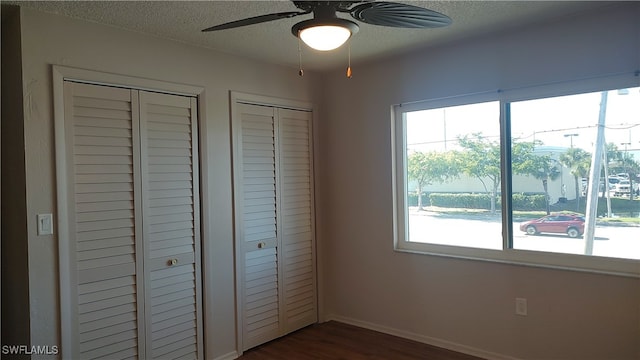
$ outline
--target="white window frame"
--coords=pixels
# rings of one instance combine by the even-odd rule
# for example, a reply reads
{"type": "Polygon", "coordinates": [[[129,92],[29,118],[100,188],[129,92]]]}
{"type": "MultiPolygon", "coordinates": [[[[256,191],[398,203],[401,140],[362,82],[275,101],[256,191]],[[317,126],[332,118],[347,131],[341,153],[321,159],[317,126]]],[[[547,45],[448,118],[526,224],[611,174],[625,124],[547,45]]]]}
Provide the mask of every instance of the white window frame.
{"type": "Polygon", "coordinates": [[[391,106],[392,159],[393,173],[394,248],[396,251],[437,256],[441,256],[530,266],[617,275],[640,278],[640,260],[612,258],[593,256],[512,249],[513,228],[511,218],[512,214],[511,210],[510,125],[507,120],[508,105],[512,102],[632,87],[640,87],[640,72],[634,72],[559,83],[485,92],[396,105],[391,106]],[[408,223],[406,154],[406,123],[405,114],[409,112],[484,102],[500,101],[501,161],[503,165],[501,186],[502,198],[508,200],[502,202],[502,250],[497,250],[414,242],[408,241],[408,223]]]}

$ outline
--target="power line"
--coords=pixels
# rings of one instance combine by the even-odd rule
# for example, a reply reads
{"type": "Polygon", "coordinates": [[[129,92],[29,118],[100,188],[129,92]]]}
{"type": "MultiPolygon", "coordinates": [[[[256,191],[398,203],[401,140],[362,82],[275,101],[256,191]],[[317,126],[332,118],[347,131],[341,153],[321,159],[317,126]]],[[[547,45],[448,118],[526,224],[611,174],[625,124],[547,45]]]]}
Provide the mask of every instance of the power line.
{"type": "MultiPolygon", "coordinates": [[[[418,145],[424,145],[435,144],[451,142],[459,142],[459,138],[453,138],[455,139],[451,139],[437,140],[425,142],[407,143],[407,146],[418,145]]],[[[501,135],[490,135],[484,136],[486,135],[482,135],[478,137],[481,139],[490,139],[494,138],[499,139],[501,135]]]]}
{"type": "MultiPolygon", "coordinates": [[[[561,128],[557,129],[543,130],[535,131],[528,135],[516,137],[512,137],[513,140],[523,140],[534,137],[539,134],[570,131],[577,130],[591,129],[597,127],[597,125],[587,125],[585,126],[580,126],[568,128],[561,128]]],[[[627,123],[621,123],[619,124],[605,125],[605,129],[616,130],[627,130],[636,127],[640,126],[640,123],[631,124],[627,123]]],[[[408,146],[436,144],[451,142],[459,142],[458,138],[447,139],[423,142],[409,143],[406,145],[408,146]]],[[[500,135],[481,135],[480,138],[483,139],[499,139],[500,135]]]]}

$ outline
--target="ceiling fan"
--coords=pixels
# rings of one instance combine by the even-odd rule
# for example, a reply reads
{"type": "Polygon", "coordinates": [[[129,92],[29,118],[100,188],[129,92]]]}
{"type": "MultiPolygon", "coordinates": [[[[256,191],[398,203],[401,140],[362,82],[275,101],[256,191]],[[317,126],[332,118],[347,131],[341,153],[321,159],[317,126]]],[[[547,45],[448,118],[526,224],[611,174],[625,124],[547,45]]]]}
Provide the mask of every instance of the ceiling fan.
{"type": "Polygon", "coordinates": [[[356,20],[369,24],[392,27],[407,28],[433,28],[446,26],[451,23],[451,19],[446,15],[420,7],[395,2],[377,1],[293,1],[294,5],[302,11],[282,12],[262,15],[230,22],[206,28],[203,32],[215,31],[234,28],[261,23],[313,13],[313,19],[303,21],[296,24],[292,27],[292,34],[297,37],[316,50],[326,51],[336,49],[346,42],[352,34],[356,33],[359,28],[356,22],[338,17],[336,13],[346,13],[356,20]]]}

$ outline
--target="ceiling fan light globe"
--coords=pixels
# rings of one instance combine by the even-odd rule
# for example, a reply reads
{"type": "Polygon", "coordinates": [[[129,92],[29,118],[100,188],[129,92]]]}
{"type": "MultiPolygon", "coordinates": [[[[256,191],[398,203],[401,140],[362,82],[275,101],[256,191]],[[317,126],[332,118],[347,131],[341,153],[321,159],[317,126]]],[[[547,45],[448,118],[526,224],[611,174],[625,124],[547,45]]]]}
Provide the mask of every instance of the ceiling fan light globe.
{"type": "Polygon", "coordinates": [[[320,51],[328,51],[336,49],[343,45],[351,36],[351,31],[347,28],[335,25],[321,25],[306,28],[301,30],[299,35],[302,41],[310,47],[320,51]]]}
{"type": "Polygon", "coordinates": [[[359,28],[357,24],[351,21],[337,18],[321,19],[314,19],[303,21],[292,26],[292,34],[300,39],[311,48],[321,51],[328,51],[336,49],[342,45],[354,34],[358,32],[359,28]]]}

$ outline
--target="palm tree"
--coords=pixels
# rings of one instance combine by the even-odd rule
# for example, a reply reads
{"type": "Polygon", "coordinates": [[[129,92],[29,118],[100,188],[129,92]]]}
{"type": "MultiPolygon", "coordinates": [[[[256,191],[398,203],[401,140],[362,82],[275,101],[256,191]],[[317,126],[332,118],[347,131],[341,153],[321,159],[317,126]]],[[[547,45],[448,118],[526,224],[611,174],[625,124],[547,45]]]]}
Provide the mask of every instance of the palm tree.
{"type": "Polygon", "coordinates": [[[519,173],[530,175],[537,179],[542,181],[546,202],[546,212],[548,216],[550,213],[550,204],[548,190],[548,181],[556,180],[560,175],[559,163],[549,155],[538,155],[531,152],[520,157],[520,162],[515,170],[519,173]]]}
{"type": "Polygon", "coordinates": [[[562,165],[570,169],[571,174],[574,176],[576,205],[576,211],[580,212],[580,179],[588,176],[591,159],[591,154],[582,149],[578,148],[570,148],[560,156],[559,160],[562,165]]]}
{"type": "Polygon", "coordinates": [[[542,181],[543,188],[545,193],[546,211],[547,215],[550,214],[550,204],[548,190],[548,181],[557,179],[560,175],[560,163],[549,155],[539,155],[534,152],[536,147],[544,144],[540,141],[526,142],[514,144],[512,148],[512,168],[514,173],[532,176],[537,179],[542,181]]]}
{"type": "Polygon", "coordinates": [[[629,200],[634,200],[634,190],[637,186],[633,184],[640,173],[640,162],[633,159],[633,155],[627,159],[625,170],[629,176],[630,186],[629,200]]]}

